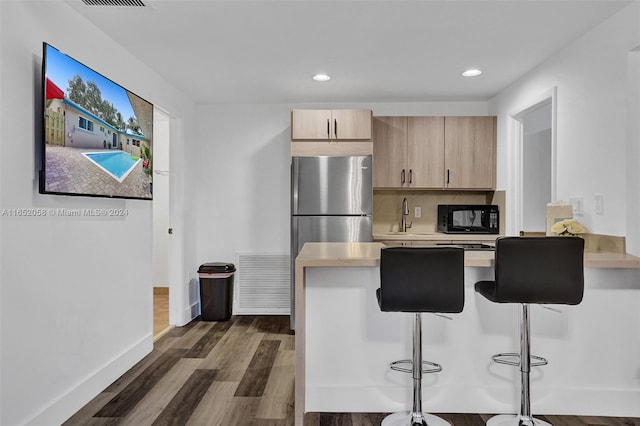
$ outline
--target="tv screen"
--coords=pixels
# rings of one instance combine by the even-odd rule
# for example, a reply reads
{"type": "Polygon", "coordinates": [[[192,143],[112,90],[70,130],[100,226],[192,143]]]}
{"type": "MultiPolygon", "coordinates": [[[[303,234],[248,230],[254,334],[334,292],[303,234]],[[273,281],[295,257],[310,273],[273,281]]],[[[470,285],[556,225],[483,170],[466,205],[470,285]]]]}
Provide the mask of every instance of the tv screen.
{"type": "MultiPolygon", "coordinates": [[[[134,199],[152,199],[153,129],[153,105],[76,60],[64,54],[45,42],[43,46],[43,136],[42,145],[43,151],[39,185],[40,193],[134,199]]],[[[123,66],[118,58],[113,58],[114,66],[123,66]]]]}

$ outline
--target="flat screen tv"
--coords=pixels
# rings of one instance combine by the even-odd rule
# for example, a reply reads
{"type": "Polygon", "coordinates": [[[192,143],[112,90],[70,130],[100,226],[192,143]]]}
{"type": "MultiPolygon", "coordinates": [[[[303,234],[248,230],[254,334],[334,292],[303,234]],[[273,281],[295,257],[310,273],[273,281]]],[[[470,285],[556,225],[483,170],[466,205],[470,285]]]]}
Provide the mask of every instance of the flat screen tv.
{"type": "MultiPolygon", "coordinates": [[[[152,200],[153,132],[153,105],[140,97],[60,51],[45,42],[43,46],[42,76],[43,102],[42,160],[39,181],[39,193],[51,194],[152,200]]],[[[123,66],[121,59],[113,57],[114,66],[123,66]]]]}

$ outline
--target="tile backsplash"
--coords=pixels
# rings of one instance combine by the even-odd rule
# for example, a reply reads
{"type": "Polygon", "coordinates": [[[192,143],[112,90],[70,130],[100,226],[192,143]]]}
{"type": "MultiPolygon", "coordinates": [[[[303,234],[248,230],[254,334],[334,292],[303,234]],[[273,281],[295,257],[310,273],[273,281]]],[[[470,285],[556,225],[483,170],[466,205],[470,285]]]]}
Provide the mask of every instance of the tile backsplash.
{"type": "Polygon", "coordinates": [[[421,233],[437,231],[437,205],[442,204],[498,204],[500,208],[500,233],[504,235],[504,191],[486,192],[455,191],[383,190],[374,190],[373,199],[373,234],[399,231],[401,220],[402,204],[403,198],[407,198],[409,210],[408,222],[412,222],[412,226],[407,232],[421,233]],[[415,207],[421,207],[421,218],[415,218],[415,207]]]}

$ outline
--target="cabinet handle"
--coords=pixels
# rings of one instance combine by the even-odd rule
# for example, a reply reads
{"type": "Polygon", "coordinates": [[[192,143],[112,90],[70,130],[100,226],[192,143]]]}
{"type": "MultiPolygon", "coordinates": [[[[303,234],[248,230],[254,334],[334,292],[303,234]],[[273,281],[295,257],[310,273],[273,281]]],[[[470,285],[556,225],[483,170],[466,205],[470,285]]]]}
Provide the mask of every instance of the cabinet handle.
{"type": "Polygon", "coordinates": [[[327,136],[329,140],[331,138],[330,129],[330,120],[331,119],[327,118],[327,136]]]}
{"type": "Polygon", "coordinates": [[[413,178],[413,173],[412,169],[410,169],[409,174],[409,184],[412,184],[413,178]]]}
{"type": "Polygon", "coordinates": [[[336,141],[338,137],[337,132],[337,119],[334,119],[334,134],[336,141]]]}
{"type": "Polygon", "coordinates": [[[404,184],[405,182],[405,169],[402,169],[401,176],[401,183],[404,184]]]}
{"type": "Polygon", "coordinates": [[[447,182],[446,180],[447,186],[450,182],[450,169],[447,169],[447,182]]]}

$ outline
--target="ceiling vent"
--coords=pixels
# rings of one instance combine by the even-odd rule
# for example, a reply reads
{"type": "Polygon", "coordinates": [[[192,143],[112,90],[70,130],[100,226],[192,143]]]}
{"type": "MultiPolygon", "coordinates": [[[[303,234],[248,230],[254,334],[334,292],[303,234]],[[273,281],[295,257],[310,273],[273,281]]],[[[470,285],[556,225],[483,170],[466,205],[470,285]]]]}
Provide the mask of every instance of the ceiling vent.
{"type": "Polygon", "coordinates": [[[82,0],[86,5],[93,6],[114,6],[135,7],[146,7],[147,5],[141,0],[82,0]]]}

